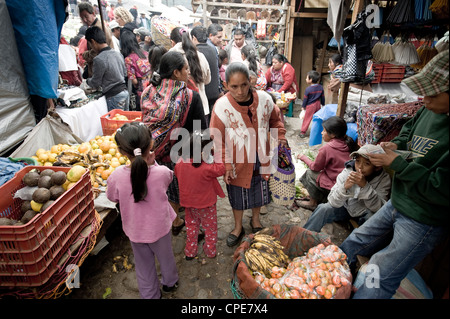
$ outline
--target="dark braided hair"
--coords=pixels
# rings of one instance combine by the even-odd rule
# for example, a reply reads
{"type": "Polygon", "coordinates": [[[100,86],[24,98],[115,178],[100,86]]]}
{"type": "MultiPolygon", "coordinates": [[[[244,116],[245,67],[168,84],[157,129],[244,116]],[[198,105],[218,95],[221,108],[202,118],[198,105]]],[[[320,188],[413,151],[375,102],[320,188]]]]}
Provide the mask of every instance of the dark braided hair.
{"type": "Polygon", "coordinates": [[[130,122],[132,123],[127,123],[117,130],[115,136],[115,140],[121,153],[125,154],[132,159],[131,168],[131,176],[132,192],[135,202],[138,202],[146,198],[148,191],[147,185],[148,171],[148,165],[146,159],[142,156],[147,153],[152,145],[152,136],[148,127],[141,122],[130,122]],[[141,150],[141,155],[134,155],[137,148],[141,150]]]}

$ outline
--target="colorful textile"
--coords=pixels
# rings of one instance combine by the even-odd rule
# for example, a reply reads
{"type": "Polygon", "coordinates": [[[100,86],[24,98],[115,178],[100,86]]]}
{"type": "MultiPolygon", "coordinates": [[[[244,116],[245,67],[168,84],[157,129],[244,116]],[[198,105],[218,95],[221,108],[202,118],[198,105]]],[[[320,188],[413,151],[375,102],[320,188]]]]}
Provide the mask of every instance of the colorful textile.
{"type": "Polygon", "coordinates": [[[185,255],[188,257],[194,257],[197,255],[198,243],[198,233],[201,225],[205,232],[205,242],[203,246],[203,250],[207,257],[212,258],[216,256],[217,230],[217,215],[216,204],[205,208],[198,208],[186,207],[185,210],[186,234],[186,238],[185,255]]]}
{"type": "Polygon", "coordinates": [[[150,72],[151,67],[148,58],[148,52],[144,51],[145,58],[141,58],[134,52],[125,58],[125,64],[127,71],[127,75],[129,79],[139,81],[136,88],[136,92],[139,99],[140,100],[143,90],[145,86],[144,83],[149,83],[151,73],[150,72]]]}
{"type": "Polygon", "coordinates": [[[398,135],[403,125],[416,114],[423,104],[422,102],[413,102],[409,103],[364,105],[358,107],[356,117],[358,138],[360,145],[371,144],[377,144],[384,141],[389,141],[393,138],[398,135]]]}
{"type": "Polygon", "coordinates": [[[170,141],[170,134],[173,129],[183,127],[187,117],[191,101],[193,96],[193,92],[187,88],[184,82],[164,78],[158,86],[149,85],[143,92],[141,98],[142,118],[143,122],[151,129],[152,136],[155,141],[155,152],[157,160],[169,155],[171,147],[175,141],[170,141]]]}
{"type": "Polygon", "coordinates": [[[268,185],[268,181],[264,180],[261,176],[262,175],[252,176],[251,184],[249,189],[229,184],[226,185],[230,204],[233,209],[240,210],[244,210],[263,206],[269,204],[271,200],[269,187],[268,185]]]}

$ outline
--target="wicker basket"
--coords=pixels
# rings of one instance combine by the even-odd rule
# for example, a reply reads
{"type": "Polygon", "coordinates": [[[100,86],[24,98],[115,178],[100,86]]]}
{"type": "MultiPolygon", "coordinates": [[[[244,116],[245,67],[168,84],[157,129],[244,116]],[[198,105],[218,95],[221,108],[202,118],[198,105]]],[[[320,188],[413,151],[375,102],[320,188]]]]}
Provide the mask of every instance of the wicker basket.
{"type": "Polygon", "coordinates": [[[158,16],[154,16],[151,20],[151,25],[152,39],[155,44],[163,46],[168,50],[170,50],[172,46],[170,38],[170,32],[177,26],[171,22],[166,18],[158,16]],[[156,26],[166,25],[165,30],[156,26]]]}
{"type": "Polygon", "coordinates": [[[295,183],[295,167],[292,162],[290,148],[285,148],[279,147],[279,153],[278,160],[277,171],[270,176],[269,181],[269,188],[271,192],[273,202],[279,205],[283,205],[288,206],[293,204],[295,197],[296,192],[295,183]],[[283,161],[287,164],[284,167],[281,165],[283,161]]]}

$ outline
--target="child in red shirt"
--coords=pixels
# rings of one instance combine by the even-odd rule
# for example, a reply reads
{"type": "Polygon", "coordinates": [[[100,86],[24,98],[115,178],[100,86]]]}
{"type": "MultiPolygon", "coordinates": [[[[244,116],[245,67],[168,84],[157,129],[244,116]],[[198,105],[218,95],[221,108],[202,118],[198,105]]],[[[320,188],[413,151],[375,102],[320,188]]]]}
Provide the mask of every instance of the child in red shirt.
{"type": "Polygon", "coordinates": [[[180,205],[185,207],[185,220],[187,233],[185,251],[186,260],[191,260],[197,256],[198,236],[200,226],[205,230],[205,242],[203,246],[203,250],[207,257],[212,258],[216,257],[217,229],[217,213],[216,208],[217,196],[226,197],[216,177],[225,175],[225,167],[223,163],[215,163],[211,155],[212,142],[207,134],[202,134],[198,131],[194,131],[189,140],[189,144],[184,146],[180,151],[181,158],[178,161],[175,167],[174,172],[178,180],[180,200],[180,205]]]}

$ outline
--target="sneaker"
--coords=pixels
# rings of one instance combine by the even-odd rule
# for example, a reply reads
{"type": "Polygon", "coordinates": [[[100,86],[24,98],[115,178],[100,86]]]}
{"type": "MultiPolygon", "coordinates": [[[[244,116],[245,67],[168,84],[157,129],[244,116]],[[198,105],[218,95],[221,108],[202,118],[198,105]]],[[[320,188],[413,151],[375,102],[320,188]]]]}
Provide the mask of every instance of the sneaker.
{"type": "Polygon", "coordinates": [[[171,292],[177,289],[178,287],[178,282],[176,282],[173,286],[169,287],[165,285],[164,284],[162,288],[163,292],[171,292]]]}

